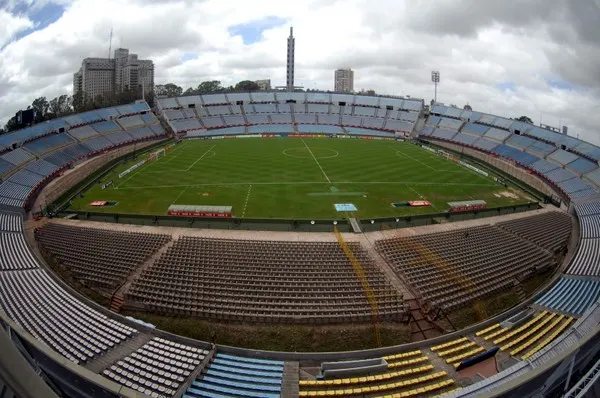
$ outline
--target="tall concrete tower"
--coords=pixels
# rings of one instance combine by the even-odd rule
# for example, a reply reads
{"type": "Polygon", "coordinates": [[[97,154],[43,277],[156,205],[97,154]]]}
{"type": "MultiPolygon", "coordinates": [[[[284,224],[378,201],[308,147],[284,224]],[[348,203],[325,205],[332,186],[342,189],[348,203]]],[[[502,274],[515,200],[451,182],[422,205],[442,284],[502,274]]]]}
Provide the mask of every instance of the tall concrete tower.
{"type": "Polygon", "coordinates": [[[294,91],[294,65],[295,43],[295,39],[293,36],[293,27],[290,27],[290,35],[287,40],[287,65],[286,86],[288,92],[294,91]]]}

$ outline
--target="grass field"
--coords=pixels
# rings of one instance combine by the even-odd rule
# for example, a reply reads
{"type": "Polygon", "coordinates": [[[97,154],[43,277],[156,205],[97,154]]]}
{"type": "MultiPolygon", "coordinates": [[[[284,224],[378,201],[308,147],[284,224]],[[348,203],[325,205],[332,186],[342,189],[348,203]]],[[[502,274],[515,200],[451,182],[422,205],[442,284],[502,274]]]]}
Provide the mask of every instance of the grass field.
{"type": "Polygon", "coordinates": [[[171,204],[232,206],[234,217],[307,219],[336,218],[347,216],[336,212],[334,203],[353,203],[357,208],[355,215],[361,218],[401,216],[445,211],[449,208],[447,201],[482,199],[488,201],[488,207],[525,203],[530,200],[524,193],[508,189],[485,177],[408,142],[318,138],[272,138],[267,139],[189,140],[177,145],[157,160],[149,162],[120,179],[117,175],[140,159],[119,166],[79,198],[73,201],[70,210],[164,215],[171,204]],[[432,207],[393,207],[391,203],[425,199],[432,203],[432,207]],[[109,207],[90,207],[89,203],[96,200],[116,201],[117,205],[109,207]],[[112,179],[114,184],[103,191],[101,184],[112,179]]]}

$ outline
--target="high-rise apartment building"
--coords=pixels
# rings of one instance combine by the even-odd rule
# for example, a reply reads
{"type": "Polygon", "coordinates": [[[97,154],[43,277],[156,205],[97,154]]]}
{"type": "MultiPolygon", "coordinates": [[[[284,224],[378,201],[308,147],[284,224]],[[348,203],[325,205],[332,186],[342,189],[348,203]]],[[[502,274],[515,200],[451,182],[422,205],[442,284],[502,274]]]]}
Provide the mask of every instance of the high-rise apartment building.
{"type": "Polygon", "coordinates": [[[81,69],[73,75],[73,93],[83,92],[87,98],[94,98],[100,95],[137,88],[142,86],[147,93],[154,87],[154,66],[152,60],[139,60],[136,54],[130,54],[128,49],[119,48],[114,51],[114,58],[87,58],[82,61],[81,69]]]}
{"type": "Polygon", "coordinates": [[[256,80],[255,82],[259,87],[260,90],[265,91],[271,90],[271,80],[269,79],[263,79],[261,80],[256,80]]]}
{"type": "Polygon", "coordinates": [[[339,69],[335,70],[334,77],[334,91],[339,92],[354,92],[354,71],[349,68],[344,69],[339,69]]]}

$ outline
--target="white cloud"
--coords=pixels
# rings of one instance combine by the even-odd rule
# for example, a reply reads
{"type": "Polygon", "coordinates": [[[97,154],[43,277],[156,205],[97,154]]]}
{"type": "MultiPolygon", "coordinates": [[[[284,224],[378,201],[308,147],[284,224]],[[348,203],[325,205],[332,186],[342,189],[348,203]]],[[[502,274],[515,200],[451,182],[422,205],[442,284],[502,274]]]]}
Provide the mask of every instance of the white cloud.
{"type": "MultiPolygon", "coordinates": [[[[600,65],[600,45],[592,39],[600,30],[593,22],[600,12],[592,0],[573,2],[565,0],[509,0],[502,2],[491,0],[436,1],[434,8],[431,1],[371,0],[313,0],[290,2],[270,0],[247,2],[231,0],[180,1],[120,0],[77,0],[68,5],[61,19],[49,26],[5,46],[0,52],[0,120],[4,120],[39,95],[54,97],[71,88],[72,75],[86,56],[106,56],[110,29],[114,29],[113,48],[124,46],[141,57],[154,59],[157,84],[172,82],[186,87],[197,86],[202,80],[217,79],[228,85],[244,79],[270,78],[275,85],[285,84],[286,38],[293,23],[296,40],[296,82],[308,88],[333,89],[333,69],[351,66],[355,71],[355,88],[375,89],[378,93],[410,95],[430,100],[434,94],[429,72],[434,69],[441,71],[438,99],[444,103],[469,104],[476,110],[514,117],[524,114],[550,125],[568,124],[572,132],[600,145],[600,82],[596,78],[600,65]],[[259,42],[245,46],[241,37],[229,35],[228,27],[274,16],[290,23],[264,31],[259,42]],[[569,82],[589,89],[560,90],[550,86],[547,79],[569,82]],[[515,84],[515,91],[499,90],[497,84],[515,84]],[[183,54],[199,54],[198,58],[182,62],[183,54]]],[[[13,36],[22,26],[5,33],[0,29],[0,39],[13,36]]],[[[8,16],[23,23],[23,17],[8,16]]]]}

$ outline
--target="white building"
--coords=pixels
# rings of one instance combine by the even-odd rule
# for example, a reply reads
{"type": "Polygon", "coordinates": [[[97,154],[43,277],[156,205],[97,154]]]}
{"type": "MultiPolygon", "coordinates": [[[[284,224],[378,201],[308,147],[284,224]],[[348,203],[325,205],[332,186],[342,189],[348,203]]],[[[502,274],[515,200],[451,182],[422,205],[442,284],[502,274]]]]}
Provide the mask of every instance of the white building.
{"type": "Polygon", "coordinates": [[[354,71],[349,68],[344,69],[339,69],[335,70],[334,77],[334,91],[339,92],[354,92],[354,71]]]}
{"type": "Polygon", "coordinates": [[[128,49],[119,48],[114,51],[114,58],[87,58],[83,60],[79,71],[74,74],[73,81],[73,95],[82,91],[87,98],[94,98],[100,95],[137,88],[143,86],[145,91],[148,92],[153,89],[154,83],[154,66],[152,60],[139,60],[136,54],[130,54],[128,49]]]}

